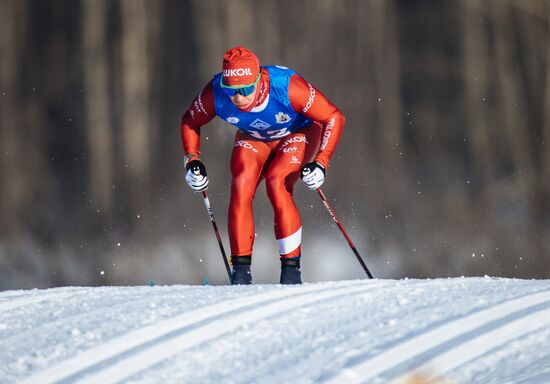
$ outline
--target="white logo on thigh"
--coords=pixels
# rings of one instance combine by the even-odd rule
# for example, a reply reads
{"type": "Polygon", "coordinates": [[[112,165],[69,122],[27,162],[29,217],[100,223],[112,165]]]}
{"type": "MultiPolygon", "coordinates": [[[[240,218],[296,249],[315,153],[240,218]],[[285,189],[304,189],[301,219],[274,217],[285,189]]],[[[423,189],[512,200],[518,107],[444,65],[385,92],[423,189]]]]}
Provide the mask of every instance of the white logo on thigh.
{"type": "Polygon", "coordinates": [[[296,153],[298,152],[298,148],[294,146],[293,147],[283,148],[279,149],[284,153],[296,153]]]}
{"type": "Polygon", "coordinates": [[[306,136],[294,136],[285,140],[281,146],[279,150],[283,151],[284,152],[288,152],[284,149],[289,145],[295,143],[308,143],[305,137],[306,136]]]}
{"type": "Polygon", "coordinates": [[[301,164],[301,162],[296,156],[292,156],[292,158],[290,162],[292,164],[301,164]]]}
{"type": "Polygon", "coordinates": [[[258,150],[254,148],[251,144],[243,140],[239,140],[235,143],[234,147],[242,147],[246,149],[252,150],[253,152],[258,153],[258,150]]]}

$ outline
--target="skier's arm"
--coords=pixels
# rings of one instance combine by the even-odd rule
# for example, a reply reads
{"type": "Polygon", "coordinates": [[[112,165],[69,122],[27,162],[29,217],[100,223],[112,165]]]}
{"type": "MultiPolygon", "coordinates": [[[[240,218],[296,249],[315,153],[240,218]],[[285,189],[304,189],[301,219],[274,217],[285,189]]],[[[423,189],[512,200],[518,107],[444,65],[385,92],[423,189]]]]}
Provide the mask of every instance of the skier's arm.
{"type": "Polygon", "coordinates": [[[201,127],[211,121],[216,116],[215,109],[214,99],[211,82],[209,82],[194,100],[182,117],[181,124],[181,135],[182,143],[185,153],[189,159],[198,159],[200,155],[200,131],[201,127]]]}
{"type": "Polygon", "coordinates": [[[296,74],[291,77],[289,88],[289,99],[294,110],[323,125],[322,140],[319,150],[314,160],[326,169],[329,165],[330,159],[335,149],[341,135],[345,122],[345,118],[342,112],[327,99],[319,90],[308,83],[300,76],[296,74]]]}

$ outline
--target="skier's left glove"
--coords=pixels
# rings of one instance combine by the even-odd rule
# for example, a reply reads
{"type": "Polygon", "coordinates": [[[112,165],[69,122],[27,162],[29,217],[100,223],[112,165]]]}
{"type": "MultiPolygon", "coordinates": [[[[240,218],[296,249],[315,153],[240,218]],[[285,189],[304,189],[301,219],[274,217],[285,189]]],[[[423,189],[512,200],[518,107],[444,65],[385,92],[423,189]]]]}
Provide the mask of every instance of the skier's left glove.
{"type": "Polygon", "coordinates": [[[307,188],[311,190],[315,190],[320,187],[323,183],[325,178],[325,170],[323,166],[316,162],[312,162],[307,164],[302,168],[301,173],[301,179],[305,184],[307,188]]]}
{"type": "Polygon", "coordinates": [[[204,164],[200,160],[196,159],[188,162],[186,166],[187,171],[186,174],[186,181],[193,191],[198,192],[206,190],[209,182],[204,164]]]}

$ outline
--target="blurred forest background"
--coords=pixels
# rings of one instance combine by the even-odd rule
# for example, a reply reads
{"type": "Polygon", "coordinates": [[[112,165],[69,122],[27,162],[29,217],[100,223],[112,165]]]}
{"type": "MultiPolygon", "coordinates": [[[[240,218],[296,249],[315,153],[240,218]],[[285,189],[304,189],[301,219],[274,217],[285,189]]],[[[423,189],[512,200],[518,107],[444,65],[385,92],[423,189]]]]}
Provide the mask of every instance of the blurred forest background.
{"type": "MultiPolygon", "coordinates": [[[[228,279],[201,196],[192,193],[185,183],[179,127],[181,115],[213,74],[220,71],[222,54],[230,47],[243,44],[255,51],[264,63],[290,66],[319,88],[347,115],[347,125],[322,188],[376,278],[492,275],[525,278],[550,278],[550,0],[425,1],[397,0],[195,0],[0,0],[0,289],[107,284],[202,284],[205,278],[216,285],[228,279]]],[[[303,269],[305,281],[364,278],[358,263],[316,194],[308,191],[299,182],[294,191],[304,220],[303,269]]],[[[211,176],[210,197],[227,251],[226,216],[230,185],[228,164],[234,129],[217,120],[202,129],[203,159],[211,176]]],[[[278,282],[279,262],[272,227],[272,211],[262,186],[255,200],[257,240],[252,268],[256,283],[278,282]]]]}

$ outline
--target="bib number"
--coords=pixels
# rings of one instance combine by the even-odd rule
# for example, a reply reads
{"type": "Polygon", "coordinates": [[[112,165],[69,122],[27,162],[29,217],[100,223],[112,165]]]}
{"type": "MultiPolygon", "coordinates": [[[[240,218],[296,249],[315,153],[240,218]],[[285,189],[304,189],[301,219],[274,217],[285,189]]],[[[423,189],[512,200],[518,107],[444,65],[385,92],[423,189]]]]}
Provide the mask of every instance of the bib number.
{"type": "Polygon", "coordinates": [[[290,132],[287,127],[284,128],[276,130],[266,131],[261,133],[257,131],[249,131],[249,134],[253,137],[259,139],[278,139],[286,136],[291,133],[290,132]]]}

